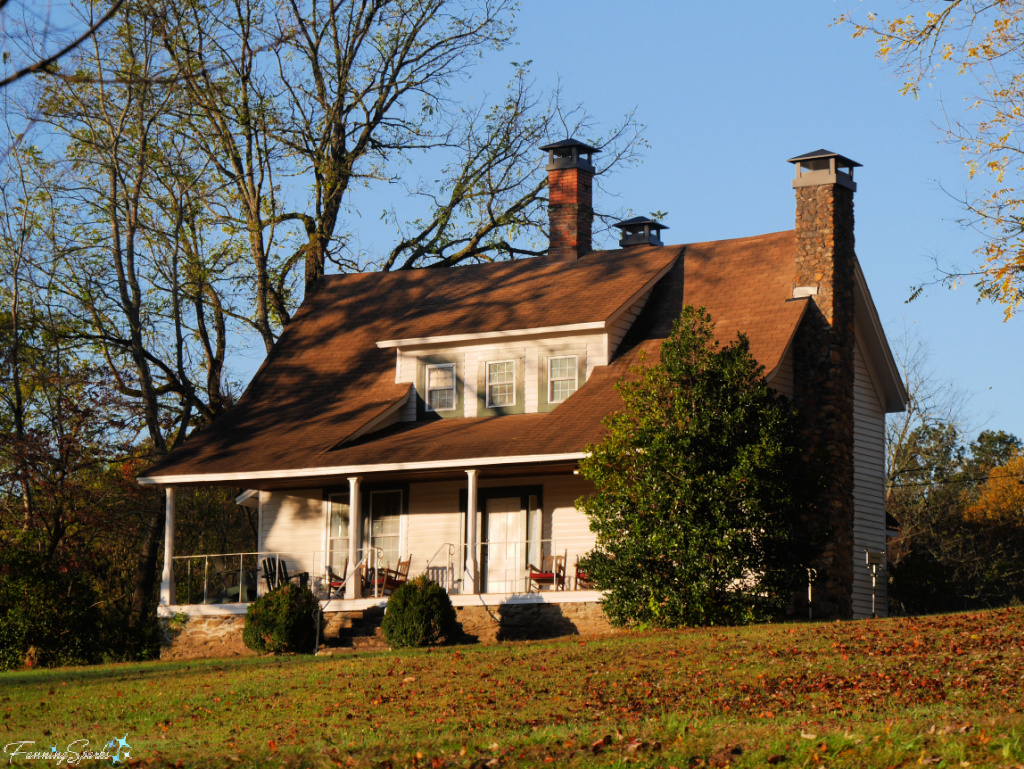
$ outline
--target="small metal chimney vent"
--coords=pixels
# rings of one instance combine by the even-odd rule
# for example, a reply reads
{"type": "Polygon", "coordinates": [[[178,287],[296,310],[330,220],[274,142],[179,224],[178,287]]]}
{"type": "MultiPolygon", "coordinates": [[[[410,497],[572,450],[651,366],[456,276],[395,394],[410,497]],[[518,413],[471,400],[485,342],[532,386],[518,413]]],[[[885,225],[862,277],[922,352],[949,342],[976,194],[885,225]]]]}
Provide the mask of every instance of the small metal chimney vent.
{"type": "Polygon", "coordinates": [[[796,177],[793,182],[793,188],[831,184],[837,184],[856,192],[856,185],[853,179],[853,168],[863,165],[857,162],[838,154],[822,149],[804,154],[787,160],[796,165],[796,177]]]}
{"type": "Polygon", "coordinates": [[[540,150],[549,152],[549,161],[546,167],[547,171],[577,168],[594,173],[595,169],[591,161],[591,155],[601,150],[572,138],[541,146],[540,150]]]}
{"type": "Polygon", "coordinates": [[[623,231],[619,243],[621,247],[637,245],[647,245],[662,246],[663,244],[660,238],[660,231],[669,227],[646,217],[638,216],[613,225],[623,231]]]}

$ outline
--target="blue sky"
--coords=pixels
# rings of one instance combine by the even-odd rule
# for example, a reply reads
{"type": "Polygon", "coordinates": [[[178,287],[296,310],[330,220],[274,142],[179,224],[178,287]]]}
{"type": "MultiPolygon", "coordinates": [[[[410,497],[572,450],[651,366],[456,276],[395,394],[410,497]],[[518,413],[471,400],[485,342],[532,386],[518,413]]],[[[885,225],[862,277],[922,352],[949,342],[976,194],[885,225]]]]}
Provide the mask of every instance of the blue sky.
{"type": "MultiPolygon", "coordinates": [[[[874,56],[871,41],[851,39],[851,28],[831,25],[841,12],[892,11],[893,0],[833,0],[724,3],[600,0],[523,0],[515,46],[485,56],[469,83],[456,85],[453,96],[492,94],[499,97],[513,70],[511,63],[529,61],[539,90],[560,86],[567,103],[581,102],[607,128],[634,107],[650,145],[642,165],[622,170],[603,183],[619,197],[594,201],[603,210],[668,211],[666,243],[696,242],[792,229],[794,219],[793,168],[785,159],[820,147],[839,152],[863,164],[856,172],[856,250],[890,340],[910,334],[927,346],[935,379],[970,393],[971,429],[1004,429],[1024,438],[1024,400],[1019,383],[1024,377],[1020,340],[1024,315],[1005,324],[1001,307],[979,302],[970,284],[953,291],[937,285],[909,305],[910,288],[934,277],[933,260],[970,268],[980,238],[956,224],[961,211],[951,194],[963,194],[967,176],[958,149],[942,143],[943,103],[953,115],[962,114],[963,83],[950,74],[916,100],[898,95],[899,83],[874,56]]],[[[353,223],[361,246],[384,253],[394,241],[376,217],[384,205],[398,204],[394,188],[370,191],[353,223]]],[[[238,374],[247,380],[262,359],[262,348],[240,352],[238,374]]]]}
{"type": "MultiPolygon", "coordinates": [[[[973,429],[1004,429],[1024,438],[1024,402],[1019,384],[1024,377],[1020,343],[1022,317],[1004,324],[1001,307],[978,301],[971,285],[952,291],[937,285],[909,305],[910,288],[933,276],[933,259],[970,267],[979,238],[956,223],[961,211],[949,193],[963,193],[966,176],[958,150],[943,143],[935,124],[943,119],[942,102],[951,110],[960,110],[963,84],[951,77],[916,100],[898,95],[899,82],[873,56],[870,40],[852,40],[849,27],[830,27],[833,18],[845,10],[866,11],[870,7],[847,0],[835,3],[788,0],[772,3],[617,2],[593,0],[583,3],[527,0],[518,16],[517,46],[486,60],[471,84],[496,92],[508,73],[508,62],[531,60],[538,86],[550,87],[559,79],[565,99],[584,103],[590,112],[609,125],[634,106],[651,145],[642,165],[615,174],[605,185],[622,196],[609,207],[625,206],[638,212],[667,211],[665,242],[693,242],[792,229],[794,218],[792,167],[785,159],[823,147],[859,161],[855,204],[857,251],[886,331],[892,340],[909,331],[927,345],[936,378],[968,390],[973,429]]],[[[870,8],[884,12],[887,4],[880,0],[870,8]]]]}

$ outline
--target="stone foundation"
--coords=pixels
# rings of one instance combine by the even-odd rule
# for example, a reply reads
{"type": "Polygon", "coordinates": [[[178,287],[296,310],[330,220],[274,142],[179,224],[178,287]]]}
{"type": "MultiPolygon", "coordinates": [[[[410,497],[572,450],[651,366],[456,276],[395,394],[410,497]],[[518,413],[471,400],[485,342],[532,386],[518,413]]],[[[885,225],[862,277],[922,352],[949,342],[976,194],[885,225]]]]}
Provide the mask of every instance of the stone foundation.
{"type": "MultiPolygon", "coordinates": [[[[563,603],[523,602],[492,605],[457,606],[456,611],[463,635],[456,642],[490,644],[504,641],[548,639],[573,635],[600,635],[615,632],[598,602],[563,603]]],[[[243,645],[242,637],[245,615],[228,615],[184,618],[179,614],[177,618],[160,618],[162,641],[160,659],[171,660],[248,656],[257,654],[243,645]]],[[[380,630],[384,610],[325,612],[322,645],[334,651],[365,651],[384,650],[388,648],[380,630]]]]}
{"type": "Polygon", "coordinates": [[[210,617],[164,618],[159,619],[162,636],[160,660],[173,660],[249,656],[257,654],[245,646],[242,637],[245,621],[245,615],[226,615],[210,617]]]}
{"type": "Polygon", "coordinates": [[[514,640],[532,640],[554,638],[572,635],[597,635],[609,633],[614,631],[599,603],[511,603],[494,606],[470,606],[456,607],[457,617],[468,642],[491,643],[514,640]]]}

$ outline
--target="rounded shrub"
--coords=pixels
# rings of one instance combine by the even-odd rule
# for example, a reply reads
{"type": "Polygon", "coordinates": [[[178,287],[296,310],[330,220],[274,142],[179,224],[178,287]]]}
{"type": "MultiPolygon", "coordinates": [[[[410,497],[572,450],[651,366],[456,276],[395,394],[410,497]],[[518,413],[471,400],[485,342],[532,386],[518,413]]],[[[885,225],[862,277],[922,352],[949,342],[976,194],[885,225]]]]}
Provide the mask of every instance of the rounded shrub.
{"type": "Polygon", "coordinates": [[[322,618],[317,599],[308,588],[303,589],[292,583],[287,583],[249,603],[243,634],[243,641],[247,647],[259,652],[291,652],[312,653],[318,626],[314,622],[314,612],[316,612],[316,623],[322,622],[322,618]]]}
{"type": "Polygon", "coordinates": [[[382,626],[385,639],[392,648],[427,646],[450,640],[456,635],[459,629],[455,610],[447,593],[437,583],[430,580],[424,575],[411,580],[396,589],[389,599],[382,626]]]}

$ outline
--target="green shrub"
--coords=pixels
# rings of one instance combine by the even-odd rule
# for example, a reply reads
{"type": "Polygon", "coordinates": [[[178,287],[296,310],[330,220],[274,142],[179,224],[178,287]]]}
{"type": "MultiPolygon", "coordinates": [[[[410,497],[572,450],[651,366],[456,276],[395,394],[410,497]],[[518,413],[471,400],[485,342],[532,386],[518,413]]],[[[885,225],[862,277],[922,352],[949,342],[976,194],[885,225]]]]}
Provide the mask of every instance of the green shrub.
{"type": "Polygon", "coordinates": [[[427,646],[452,639],[459,630],[455,610],[447,593],[436,583],[423,575],[407,582],[394,591],[389,600],[382,625],[384,636],[390,646],[394,648],[427,646]]]}
{"type": "Polygon", "coordinates": [[[288,583],[260,597],[249,605],[243,635],[243,641],[247,647],[259,652],[290,652],[313,653],[317,626],[314,622],[314,611],[317,623],[323,622],[317,599],[308,588],[304,589],[292,583],[288,583]]]}
{"type": "Polygon", "coordinates": [[[80,569],[44,561],[39,555],[13,549],[0,554],[0,670],[18,669],[24,665],[41,666],[90,663],[97,660],[101,635],[99,601],[94,588],[80,569]]]}

